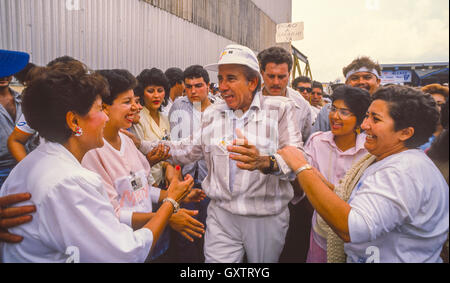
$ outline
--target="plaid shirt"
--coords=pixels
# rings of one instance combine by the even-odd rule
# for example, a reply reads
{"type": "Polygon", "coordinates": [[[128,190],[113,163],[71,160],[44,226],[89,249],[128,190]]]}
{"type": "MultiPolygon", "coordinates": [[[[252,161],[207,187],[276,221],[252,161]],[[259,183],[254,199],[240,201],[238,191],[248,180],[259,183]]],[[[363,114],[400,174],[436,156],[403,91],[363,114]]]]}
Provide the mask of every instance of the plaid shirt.
{"type": "Polygon", "coordinates": [[[201,159],[205,159],[209,174],[202,184],[205,192],[217,205],[233,214],[249,216],[266,216],[279,214],[286,209],[294,194],[290,181],[294,180],[295,176],[280,156],[276,154],[277,150],[289,145],[302,148],[302,138],[298,124],[298,106],[290,99],[283,97],[266,97],[260,92],[255,95],[251,107],[245,115],[244,128],[239,130],[246,136],[250,143],[256,145],[261,154],[274,154],[281,172],[275,174],[265,175],[258,171],[249,171],[229,167],[234,165],[229,161],[229,153],[226,148],[236,137],[231,116],[239,116],[239,111],[232,113],[224,101],[211,106],[204,112],[201,129],[189,138],[176,142],[165,142],[171,149],[171,161],[177,164],[187,164],[201,159]],[[234,172],[233,179],[229,177],[232,171],[234,172]],[[230,179],[234,181],[230,185],[230,179]]]}

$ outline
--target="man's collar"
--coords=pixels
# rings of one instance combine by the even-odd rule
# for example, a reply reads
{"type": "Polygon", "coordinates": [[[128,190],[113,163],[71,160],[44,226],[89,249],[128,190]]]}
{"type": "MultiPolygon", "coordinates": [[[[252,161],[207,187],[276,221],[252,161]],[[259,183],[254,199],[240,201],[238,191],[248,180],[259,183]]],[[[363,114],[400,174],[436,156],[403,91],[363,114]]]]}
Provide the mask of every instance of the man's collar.
{"type": "MultiPolygon", "coordinates": [[[[265,87],[264,85],[262,92],[263,95],[266,96],[271,96],[269,92],[265,87]]],[[[286,88],[283,96],[281,97],[287,97],[288,95],[288,89],[286,88]]]]}

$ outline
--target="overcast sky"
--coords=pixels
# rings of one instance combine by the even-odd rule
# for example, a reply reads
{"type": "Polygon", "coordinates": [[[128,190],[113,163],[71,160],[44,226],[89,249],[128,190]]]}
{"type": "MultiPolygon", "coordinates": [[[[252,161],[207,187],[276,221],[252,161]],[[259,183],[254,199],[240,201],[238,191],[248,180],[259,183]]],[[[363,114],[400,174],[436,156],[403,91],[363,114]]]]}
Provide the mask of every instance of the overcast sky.
{"type": "MultiPolygon", "coordinates": [[[[332,0],[292,0],[293,22],[304,22],[305,28],[305,40],[293,42],[293,45],[309,58],[314,80],[325,82],[333,81],[339,78],[343,78],[342,69],[358,56],[367,55],[382,64],[399,63],[449,62],[449,5],[448,0],[347,0],[340,1],[332,0]]],[[[302,62],[302,71],[305,66],[302,62]]]]}

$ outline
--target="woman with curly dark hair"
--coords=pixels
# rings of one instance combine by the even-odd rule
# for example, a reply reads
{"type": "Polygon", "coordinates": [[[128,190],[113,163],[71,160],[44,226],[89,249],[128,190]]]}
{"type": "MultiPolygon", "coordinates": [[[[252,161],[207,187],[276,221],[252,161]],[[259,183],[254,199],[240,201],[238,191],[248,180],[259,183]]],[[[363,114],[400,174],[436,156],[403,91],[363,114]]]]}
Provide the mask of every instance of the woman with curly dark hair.
{"type": "Polygon", "coordinates": [[[371,153],[352,167],[333,192],[308,165],[301,152],[297,148],[287,147],[279,152],[297,175],[298,180],[314,208],[330,227],[330,232],[327,243],[328,262],[441,262],[440,253],[446,240],[449,227],[449,191],[448,186],[438,169],[424,153],[417,149],[435,131],[439,115],[436,105],[432,97],[410,87],[390,86],[378,90],[373,96],[373,101],[361,126],[367,136],[364,147],[371,153]]]}
{"type": "MultiPolygon", "coordinates": [[[[170,124],[167,116],[162,113],[162,106],[168,105],[167,104],[169,89],[169,81],[163,72],[158,69],[154,68],[150,70],[148,69],[141,72],[137,78],[138,82],[138,86],[135,90],[141,98],[141,103],[144,107],[140,114],[141,115],[140,122],[132,126],[131,131],[134,134],[140,139],[144,141],[168,140],[170,135],[170,124]]],[[[152,175],[155,181],[155,186],[164,188],[166,182],[165,177],[165,169],[168,165],[165,161],[152,166],[152,175]]]]}

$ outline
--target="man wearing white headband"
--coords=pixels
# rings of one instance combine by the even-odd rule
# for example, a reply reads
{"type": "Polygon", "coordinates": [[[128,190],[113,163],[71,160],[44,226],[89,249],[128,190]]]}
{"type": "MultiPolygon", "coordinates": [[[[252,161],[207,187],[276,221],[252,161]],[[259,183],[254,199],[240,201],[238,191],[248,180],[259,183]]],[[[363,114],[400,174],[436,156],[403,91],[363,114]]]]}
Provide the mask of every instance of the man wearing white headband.
{"type": "Polygon", "coordinates": [[[366,89],[372,95],[380,86],[381,78],[380,80],[381,72],[381,68],[378,64],[374,62],[368,57],[360,57],[355,60],[348,66],[343,69],[343,72],[346,79],[346,84],[355,87],[366,89]]]}
{"type": "MultiPolygon", "coordinates": [[[[352,63],[343,69],[343,73],[346,79],[346,85],[349,85],[353,87],[358,87],[367,90],[371,95],[377,91],[380,86],[381,81],[380,77],[381,75],[381,68],[379,64],[373,61],[368,57],[360,57],[355,59],[352,63]]],[[[330,131],[329,117],[330,103],[322,108],[313,127],[312,133],[320,131],[325,132],[330,131]]]]}

